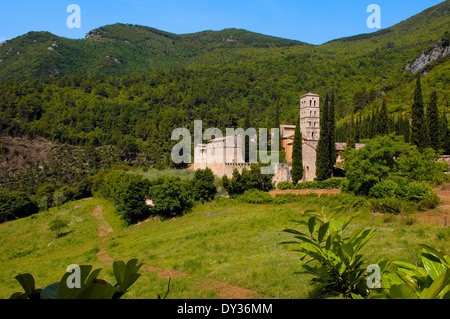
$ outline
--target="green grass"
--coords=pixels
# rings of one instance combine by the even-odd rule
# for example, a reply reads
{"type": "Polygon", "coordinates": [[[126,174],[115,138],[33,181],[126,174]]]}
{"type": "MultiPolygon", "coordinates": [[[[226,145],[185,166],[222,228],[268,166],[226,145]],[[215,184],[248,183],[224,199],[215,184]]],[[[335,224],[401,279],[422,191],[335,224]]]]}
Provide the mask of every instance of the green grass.
{"type": "MultiPolygon", "coordinates": [[[[30,272],[36,277],[37,286],[42,287],[60,279],[69,264],[91,264],[98,268],[104,268],[99,277],[114,282],[111,265],[100,262],[95,255],[100,248],[107,247],[109,256],[116,260],[139,259],[148,268],[141,269],[142,276],[131,288],[125,298],[145,298],[153,299],[165,294],[169,276],[172,276],[169,298],[220,298],[223,288],[219,288],[218,283],[242,287],[255,292],[262,298],[308,298],[315,295],[309,281],[312,277],[294,274],[299,268],[297,254],[288,246],[278,244],[293,237],[289,234],[283,233],[283,229],[296,227],[291,220],[301,218],[301,211],[307,208],[319,208],[319,204],[308,202],[278,205],[270,204],[261,205],[245,204],[230,200],[196,205],[192,211],[184,216],[168,220],[156,218],[126,228],[115,213],[115,208],[109,201],[93,198],[69,203],[57,208],[23,219],[0,224],[0,298],[7,298],[14,292],[22,290],[14,277],[19,273],[30,272]],[[98,237],[97,230],[98,221],[90,216],[93,209],[99,205],[103,207],[102,211],[104,219],[114,231],[104,244],[98,237]],[[48,223],[57,216],[70,220],[69,231],[66,235],[56,239],[54,233],[49,230],[48,223]],[[165,276],[157,276],[164,271],[168,271],[165,276]]],[[[375,264],[380,257],[398,258],[412,262],[420,256],[419,243],[431,244],[449,254],[446,238],[450,238],[450,230],[441,226],[416,222],[409,226],[401,226],[398,218],[388,221],[382,216],[374,216],[374,226],[377,230],[373,238],[364,249],[367,262],[375,264]]],[[[350,230],[363,225],[371,225],[371,215],[364,213],[355,220],[350,230]]]]}

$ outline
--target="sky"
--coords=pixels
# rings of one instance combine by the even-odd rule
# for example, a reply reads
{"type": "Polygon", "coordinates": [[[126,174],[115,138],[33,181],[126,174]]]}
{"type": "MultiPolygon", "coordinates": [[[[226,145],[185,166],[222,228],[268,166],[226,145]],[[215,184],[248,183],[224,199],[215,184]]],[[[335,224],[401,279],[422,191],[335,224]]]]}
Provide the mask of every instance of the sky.
{"type": "Polygon", "coordinates": [[[0,42],[22,35],[30,31],[48,31],[59,36],[76,39],[83,38],[91,30],[106,25],[117,23],[138,24],[177,34],[192,33],[207,30],[221,30],[227,28],[237,28],[259,33],[316,44],[321,44],[337,38],[378,31],[380,28],[369,28],[366,21],[373,12],[367,12],[368,5],[377,4],[380,10],[381,30],[394,25],[426,9],[444,1],[442,0],[279,0],[201,0],[197,1],[183,0],[31,0],[0,0],[0,42]],[[73,11],[67,13],[67,7],[74,3],[80,7],[80,28],[69,28],[67,22],[73,11]]]}

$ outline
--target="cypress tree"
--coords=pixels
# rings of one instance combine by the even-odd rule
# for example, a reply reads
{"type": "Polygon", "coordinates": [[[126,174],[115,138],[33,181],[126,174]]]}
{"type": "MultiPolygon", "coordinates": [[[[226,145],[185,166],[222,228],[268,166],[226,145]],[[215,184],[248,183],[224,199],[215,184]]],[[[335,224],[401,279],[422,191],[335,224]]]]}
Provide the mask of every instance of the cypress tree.
{"type": "MultiPolygon", "coordinates": [[[[275,116],[273,126],[273,128],[275,128],[279,129],[280,127],[280,112],[279,103],[277,100],[275,107],[275,116]]],[[[281,131],[280,134],[278,136],[278,144],[281,149],[281,131]]]]}
{"type": "Polygon", "coordinates": [[[438,150],[440,147],[440,125],[438,109],[437,104],[437,92],[433,91],[430,98],[429,104],[427,110],[427,117],[428,127],[429,131],[430,145],[433,149],[438,150]]]}
{"type": "Polygon", "coordinates": [[[303,165],[302,154],[302,144],[303,140],[301,130],[300,123],[300,119],[299,119],[295,129],[293,145],[292,156],[292,179],[294,184],[296,184],[300,181],[302,180],[304,171],[303,165]]]}
{"type": "Polygon", "coordinates": [[[440,149],[442,149],[446,155],[450,155],[450,131],[448,127],[448,122],[445,111],[444,109],[442,116],[440,120],[440,149]]]}
{"type": "Polygon", "coordinates": [[[325,100],[322,107],[320,117],[320,136],[317,147],[316,158],[316,179],[320,181],[323,180],[328,179],[331,175],[329,171],[330,166],[329,143],[329,135],[328,126],[329,122],[328,117],[329,114],[328,109],[328,95],[326,95],[325,100]]]}
{"type": "Polygon", "coordinates": [[[421,149],[423,149],[429,145],[429,137],[427,133],[427,129],[425,117],[424,112],[424,106],[421,86],[420,73],[417,77],[415,90],[414,95],[414,101],[412,107],[412,118],[411,131],[410,142],[415,145],[421,149]]]}
{"type": "Polygon", "coordinates": [[[386,99],[384,97],[382,104],[382,106],[377,118],[377,134],[380,135],[387,135],[389,132],[388,118],[387,109],[386,99]]]}
{"type": "Polygon", "coordinates": [[[405,143],[410,143],[410,134],[411,136],[410,122],[407,116],[406,115],[403,124],[403,131],[404,139],[405,143]]]}
{"type": "Polygon", "coordinates": [[[354,123],[353,114],[352,112],[349,122],[349,128],[347,142],[347,147],[350,148],[355,148],[355,144],[354,123]]]}
{"type": "MultiPolygon", "coordinates": [[[[243,152],[244,150],[244,162],[247,163],[250,161],[250,157],[249,153],[250,147],[250,136],[245,135],[245,138],[243,139],[244,147],[243,152]]],[[[244,120],[244,131],[245,131],[251,127],[250,118],[250,109],[248,109],[244,120]]]]}
{"type": "Polygon", "coordinates": [[[331,95],[331,100],[329,101],[328,112],[328,132],[329,136],[328,140],[329,154],[329,171],[332,176],[333,169],[336,162],[336,149],[335,145],[336,141],[335,122],[335,96],[333,91],[331,95]]]}

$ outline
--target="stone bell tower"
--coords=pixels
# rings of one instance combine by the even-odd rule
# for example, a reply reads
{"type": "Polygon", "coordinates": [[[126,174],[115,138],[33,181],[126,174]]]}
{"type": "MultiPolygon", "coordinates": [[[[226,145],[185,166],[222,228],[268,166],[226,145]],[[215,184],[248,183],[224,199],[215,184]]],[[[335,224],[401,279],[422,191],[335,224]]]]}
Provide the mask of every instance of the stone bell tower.
{"type": "Polygon", "coordinates": [[[300,99],[300,119],[302,135],[304,140],[318,142],[320,135],[320,95],[312,93],[304,94],[300,99]]]}

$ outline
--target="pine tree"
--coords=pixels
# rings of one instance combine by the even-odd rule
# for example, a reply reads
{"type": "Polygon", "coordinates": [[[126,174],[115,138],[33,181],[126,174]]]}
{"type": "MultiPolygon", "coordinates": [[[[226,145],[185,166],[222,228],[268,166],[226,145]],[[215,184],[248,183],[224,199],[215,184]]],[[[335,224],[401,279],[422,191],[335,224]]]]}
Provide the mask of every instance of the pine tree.
{"type": "Polygon", "coordinates": [[[427,133],[427,129],[425,117],[424,112],[424,106],[420,78],[420,74],[418,74],[416,82],[416,86],[414,94],[414,101],[412,107],[412,120],[411,131],[410,142],[415,145],[422,149],[426,148],[429,144],[429,137],[427,133]]]}
{"type": "Polygon", "coordinates": [[[302,147],[303,139],[301,131],[300,123],[299,119],[296,127],[295,130],[293,145],[292,156],[292,179],[294,184],[296,184],[300,181],[302,180],[304,171],[303,165],[302,154],[302,147]]]}
{"type": "Polygon", "coordinates": [[[331,95],[331,100],[329,101],[328,112],[328,132],[329,136],[328,140],[329,154],[329,171],[332,176],[333,169],[336,162],[336,148],[335,143],[336,143],[335,120],[335,96],[333,91],[331,95]]]}
{"type": "Polygon", "coordinates": [[[440,123],[438,110],[437,103],[437,92],[433,91],[430,98],[429,104],[427,110],[427,117],[428,127],[429,131],[430,145],[433,149],[438,150],[440,147],[440,123]]]}
{"type": "Polygon", "coordinates": [[[377,135],[387,135],[389,132],[388,116],[387,111],[387,107],[386,100],[384,97],[382,104],[382,106],[377,118],[377,135]]]}
{"type": "Polygon", "coordinates": [[[328,117],[329,112],[328,111],[328,95],[326,95],[325,100],[323,104],[320,116],[321,129],[320,136],[318,143],[316,155],[316,179],[320,181],[325,180],[329,178],[331,174],[330,170],[329,172],[330,167],[329,142],[329,135],[328,126],[329,122],[328,117]]]}

